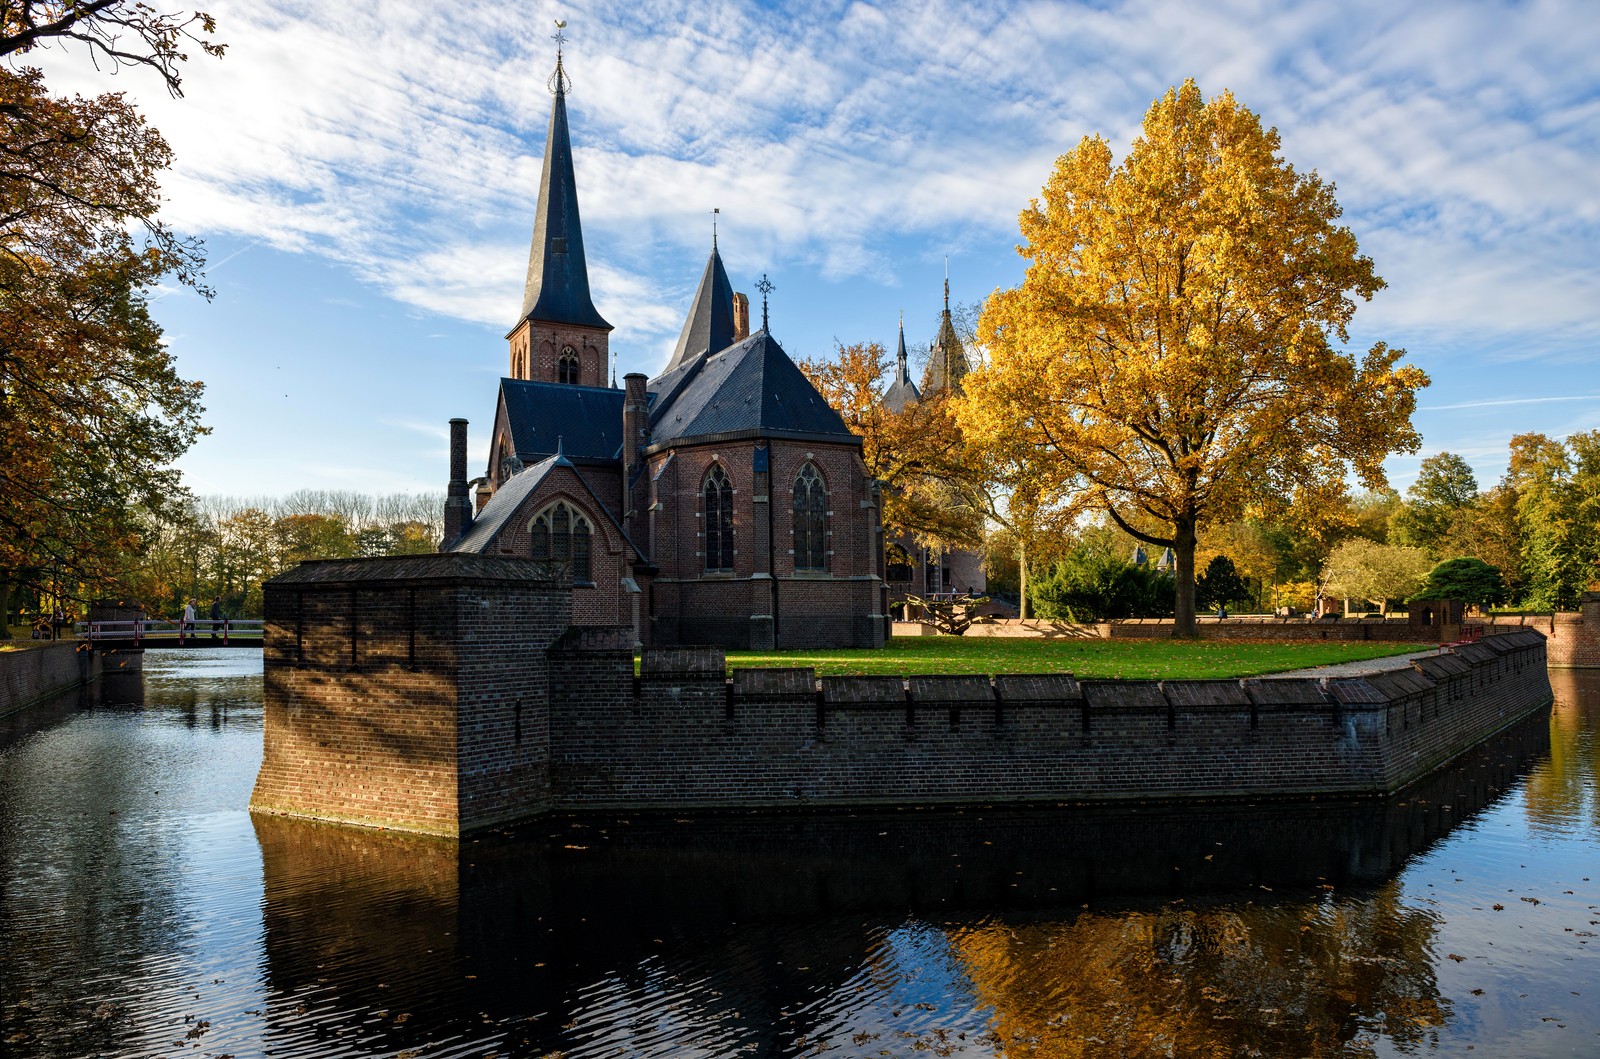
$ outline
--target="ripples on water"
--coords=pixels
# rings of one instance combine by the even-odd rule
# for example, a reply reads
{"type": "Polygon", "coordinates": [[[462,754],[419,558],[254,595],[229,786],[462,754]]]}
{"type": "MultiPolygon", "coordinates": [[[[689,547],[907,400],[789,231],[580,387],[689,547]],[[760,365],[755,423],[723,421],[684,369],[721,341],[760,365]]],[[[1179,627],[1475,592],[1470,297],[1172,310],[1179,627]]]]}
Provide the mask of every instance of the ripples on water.
{"type": "Polygon", "coordinates": [[[550,820],[462,844],[249,816],[244,810],[260,756],[260,652],[149,653],[143,688],[124,679],[0,721],[0,1034],[6,1056],[881,1056],[1170,1056],[1447,1054],[1600,1055],[1596,775],[1600,673],[1555,673],[1558,706],[1391,802],[1180,811],[908,813],[550,820]]]}

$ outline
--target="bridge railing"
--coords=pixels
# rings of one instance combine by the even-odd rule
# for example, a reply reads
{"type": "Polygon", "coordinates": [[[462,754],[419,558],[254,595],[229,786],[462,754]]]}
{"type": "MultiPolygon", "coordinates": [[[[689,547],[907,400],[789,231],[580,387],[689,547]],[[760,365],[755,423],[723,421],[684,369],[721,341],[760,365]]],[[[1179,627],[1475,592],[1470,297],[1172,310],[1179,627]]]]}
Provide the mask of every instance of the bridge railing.
{"type": "Polygon", "coordinates": [[[199,619],[189,622],[179,620],[148,619],[81,622],[77,624],[78,636],[90,642],[113,642],[137,646],[184,646],[196,640],[218,641],[224,647],[236,640],[248,640],[253,643],[261,641],[264,621],[248,619],[199,619]]]}

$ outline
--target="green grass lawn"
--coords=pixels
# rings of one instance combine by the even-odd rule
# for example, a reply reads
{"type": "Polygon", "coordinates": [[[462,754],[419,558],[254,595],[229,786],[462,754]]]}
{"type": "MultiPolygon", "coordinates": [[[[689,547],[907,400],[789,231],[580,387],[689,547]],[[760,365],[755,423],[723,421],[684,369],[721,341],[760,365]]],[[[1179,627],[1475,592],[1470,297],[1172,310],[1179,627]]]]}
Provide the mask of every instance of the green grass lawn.
{"type": "Polygon", "coordinates": [[[727,652],[728,667],[813,667],[818,675],[877,675],[978,674],[1068,672],[1081,678],[1162,679],[1235,678],[1406,653],[1422,649],[1427,645],[1399,643],[1355,642],[1278,643],[1210,641],[1064,639],[1060,640],[978,637],[893,637],[883,648],[766,652],[727,652]]]}

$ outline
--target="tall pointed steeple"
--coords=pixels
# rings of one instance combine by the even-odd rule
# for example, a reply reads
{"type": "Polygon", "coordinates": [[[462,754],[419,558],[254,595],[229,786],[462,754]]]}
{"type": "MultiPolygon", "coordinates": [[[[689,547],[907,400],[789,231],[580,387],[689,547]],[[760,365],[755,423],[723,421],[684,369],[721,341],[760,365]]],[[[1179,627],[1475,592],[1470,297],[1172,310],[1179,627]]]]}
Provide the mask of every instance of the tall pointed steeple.
{"type": "Polygon", "coordinates": [[[663,374],[679,367],[703,353],[721,351],[734,343],[735,318],[732,288],[720,257],[714,236],[713,247],[674,353],[663,374]]]}
{"type": "Polygon", "coordinates": [[[909,382],[908,357],[905,343],[903,311],[899,321],[897,357],[897,370],[896,381],[909,382]]]}
{"type": "Polygon", "coordinates": [[[571,151],[565,97],[567,81],[558,47],[558,58],[551,84],[554,96],[547,137],[520,322],[526,320],[612,330],[612,326],[600,316],[591,299],[571,151]]]}
{"type": "Polygon", "coordinates": [[[909,404],[920,399],[920,393],[910,377],[904,330],[903,312],[900,317],[895,377],[884,393],[883,405],[893,412],[900,412],[909,404]]]}
{"type": "Polygon", "coordinates": [[[943,389],[948,389],[958,393],[962,391],[962,380],[970,369],[963,346],[954,329],[949,301],[948,258],[944,286],[944,303],[938,332],[931,351],[921,390],[924,395],[931,395],[943,389]]]}

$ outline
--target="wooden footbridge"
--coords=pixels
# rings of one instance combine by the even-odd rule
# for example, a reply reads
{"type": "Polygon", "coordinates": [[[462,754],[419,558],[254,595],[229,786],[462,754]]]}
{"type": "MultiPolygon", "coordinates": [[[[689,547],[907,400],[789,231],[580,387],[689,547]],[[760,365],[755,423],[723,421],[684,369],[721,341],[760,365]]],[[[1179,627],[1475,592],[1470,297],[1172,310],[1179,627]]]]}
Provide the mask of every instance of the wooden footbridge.
{"type": "Polygon", "coordinates": [[[216,620],[200,619],[194,621],[134,619],[81,622],[76,626],[79,638],[102,650],[158,648],[261,648],[263,622],[259,620],[229,619],[216,620]]]}

